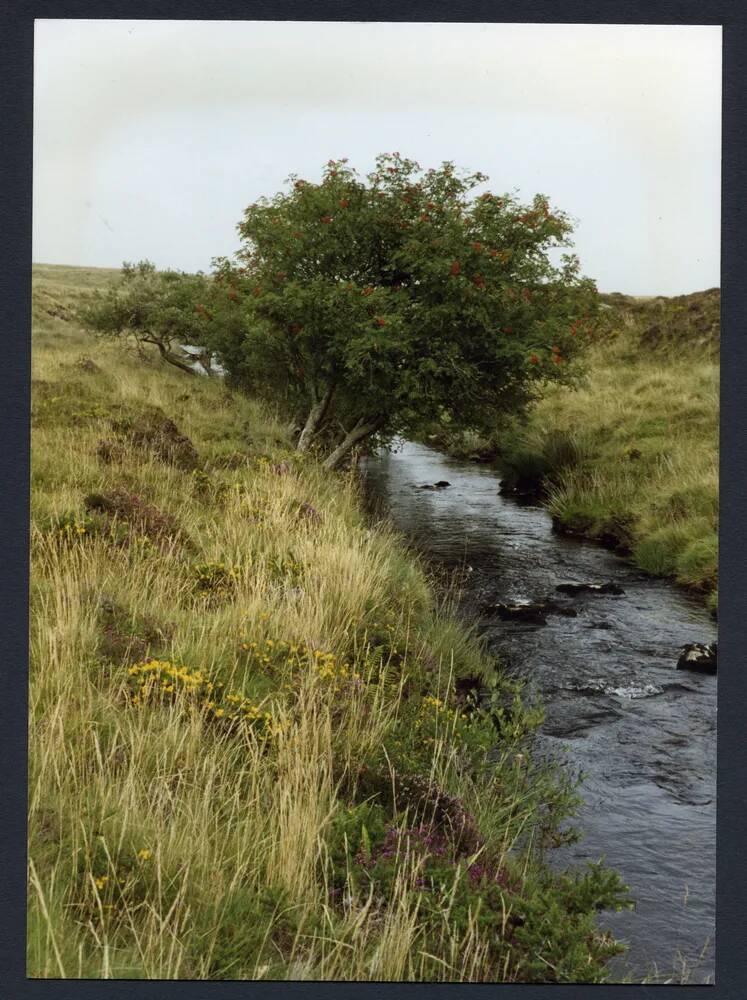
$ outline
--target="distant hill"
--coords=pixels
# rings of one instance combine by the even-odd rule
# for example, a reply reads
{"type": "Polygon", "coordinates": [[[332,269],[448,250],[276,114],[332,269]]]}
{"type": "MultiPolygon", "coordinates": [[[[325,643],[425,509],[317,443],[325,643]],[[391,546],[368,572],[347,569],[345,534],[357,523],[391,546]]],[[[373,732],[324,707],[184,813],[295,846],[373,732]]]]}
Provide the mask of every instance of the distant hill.
{"type": "MultiPolygon", "coordinates": [[[[599,293],[600,315],[596,331],[598,340],[624,340],[630,346],[660,353],[668,353],[675,348],[711,358],[717,357],[720,343],[720,288],[711,289],[673,297],[659,296],[632,296],[619,293],[599,293]]],[[[46,316],[66,320],[72,318],[71,307],[89,292],[105,287],[122,273],[120,269],[44,264],[32,264],[32,283],[34,290],[34,310],[37,320],[46,316]]]]}
{"type": "Polygon", "coordinates": [[[712,288],[707,290],[673,297],[640,297],[624,295],[620,293],[602,293],[599,297],[602,314],[599,333],[602,338],[619,335],[627,331],[640,347],[656,351],[682,347],[712,356],[718,355],[720,340],[720,288],[712,288]]]}

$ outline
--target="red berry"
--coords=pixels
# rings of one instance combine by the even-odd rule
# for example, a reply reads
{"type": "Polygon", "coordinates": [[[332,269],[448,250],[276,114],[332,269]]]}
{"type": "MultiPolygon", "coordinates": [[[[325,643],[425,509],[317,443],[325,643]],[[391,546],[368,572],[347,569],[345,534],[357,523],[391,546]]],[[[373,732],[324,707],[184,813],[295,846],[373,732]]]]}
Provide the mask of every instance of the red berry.
{"type": "Polygon", "coordinates": [[[454,261],[451,266],[450,271],[452,275],[458,275],[461,269],[459,261],[454,261]]]}
{"type": "Polygon", "coordinates": [[[530,357],[530,363],[534,365],[538,364],[539,362],[539,358],[536,354],[532,354],[530,357]]]}
{"type": "Polygon", "coordinates": [[[387,325],[387,321],[383,318],[381,317],[377,317],[376,319],[376,323],[379,327],[383,327],[387,325]]]}

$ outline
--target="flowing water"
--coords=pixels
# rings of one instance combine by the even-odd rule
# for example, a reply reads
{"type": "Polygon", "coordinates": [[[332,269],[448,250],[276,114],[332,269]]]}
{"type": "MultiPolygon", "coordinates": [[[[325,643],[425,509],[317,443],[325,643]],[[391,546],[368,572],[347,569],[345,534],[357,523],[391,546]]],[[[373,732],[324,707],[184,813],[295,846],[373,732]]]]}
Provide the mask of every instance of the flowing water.
{"type": "Polygon", "coordinates": [[[597,545],[554,534],[548,514],[541,507],[522,505],[499,494],[500,477],[493,469],[448,458],[424,446],[407,443],[398,451],[365,460],[367,495],[426,557],[448,567],[470,566],[460,610],[473,622],[476,617],[490,649],[539,691],[547,711],[540,734],[541,752],[563,753],[569,768],[583,774],[583,805],[577,821],[584,834],[582,841],[555,854],[554,864],[579,864],[602,857],[621,873],[637,903],[635,912],[603,913],[600,922],[631,945],[628,954],[614,966],[614,978],[671,973],[685,959],[693,982],[714,981],[714,952],[716,827],[716,677],[674,670],[681,645],[716,640],[716,626],[700,600],[668,583],[644,576],[624,560],[597,545]],[[611,582],[622,585],[624,595],[583,595],[571,599],[578,617],[549,616],[545,626],[505,621],[485,610],[485,604],[551,597],[560,582],[611,582]],[[419,486],[447,480],[450,488],[425,491],[419,486]]]}

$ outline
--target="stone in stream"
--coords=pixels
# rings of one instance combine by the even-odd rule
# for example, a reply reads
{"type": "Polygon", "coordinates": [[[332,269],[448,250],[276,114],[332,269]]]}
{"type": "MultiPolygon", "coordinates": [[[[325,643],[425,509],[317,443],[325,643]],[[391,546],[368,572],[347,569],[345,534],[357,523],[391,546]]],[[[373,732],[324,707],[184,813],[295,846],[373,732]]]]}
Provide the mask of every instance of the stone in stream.
{"type": "Polygon", "coordinates": [[[519,602],[513,603],[499,602],[488,606],[486,610],[494,612],[503,620],[521,621],[533,624],[546,624],[547,607],[541,602],[519,602]]]}
{"type": "Polygon", "coordinates": [[[450,482],[442,480],[437,482],[433,484],[424,484],[419,487],[421,489],[430,490],[446,488],[450,486],[450,482]]]}
{"type": "Polygon", "coordinates": [[[567,605],[562,604],[550,599],[539,601],[499,602],[485,606],[485,611],[489,613],[497,613],[501,619],[506,620],[522,621],[534,624],[547,624],[546,619],[548,615],[557,615],[574,618],[578,616],[577,610],[567,605]]]}
{"type": "Polygon", "coordinates": [[[676,669],[681,670],[688,670],[707,673],[717,673],[717,642],[708,644],[698,643],[688,644],[684,646],[678,660],[676,669]]]}
{"type": "Polygon", "coordinates": [[[619,585],[612,582],[599,584],[581,583],[564,583],[556,586],[556,591],[574,596],[579,594],[588,593],[619,595],[625,594],[624,589],[619,585]]]}

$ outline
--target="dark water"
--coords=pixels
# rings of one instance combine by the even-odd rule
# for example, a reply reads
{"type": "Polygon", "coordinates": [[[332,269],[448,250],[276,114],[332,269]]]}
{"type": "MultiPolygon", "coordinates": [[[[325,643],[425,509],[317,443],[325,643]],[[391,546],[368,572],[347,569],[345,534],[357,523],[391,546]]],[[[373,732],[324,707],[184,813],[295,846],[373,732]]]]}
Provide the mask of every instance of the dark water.
{"type": "Polygon", "coordinates": [[[446,566],[471,565],[461,610],[472,619],[477,616],[490,648],[539,690],[548,714],[539,737],[544,749],[563,753],[571,770],[583,772],[584,806],[578,820],[585,837],[554,861],[574,863],[601,858],[620,871],[637,902],[636,911],[602,915],[601,923],[630,944],[628,955],[614,967],[615,977],[671,974],[686,959],[691,983],[714,981],[716,786],[716,677],[674,670],[679,650],[684,643],[715,640],[716,625],[698,600],[665,582],[647,578],[617,556],[599,546],[555,535],[546,511],[499,496],[499,475],[486,467],[453,460],[423,446],[407,443],[400,451],[366,460],[365,468],[368,496],[383,506],[393,523],[426,555],[446,566]],[[546,626],[505,622],[484,612],[485,602],[543,598],[552,594],[557,583],[616,581],[626,590],[623,596],[584,595],[573,599],[578,618],[550,616],[546,626]],[[434,491],[417,489],[419,484],[448,480],[451,488],[434,491]]]}

